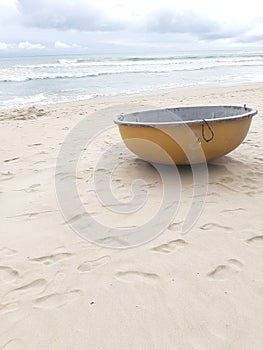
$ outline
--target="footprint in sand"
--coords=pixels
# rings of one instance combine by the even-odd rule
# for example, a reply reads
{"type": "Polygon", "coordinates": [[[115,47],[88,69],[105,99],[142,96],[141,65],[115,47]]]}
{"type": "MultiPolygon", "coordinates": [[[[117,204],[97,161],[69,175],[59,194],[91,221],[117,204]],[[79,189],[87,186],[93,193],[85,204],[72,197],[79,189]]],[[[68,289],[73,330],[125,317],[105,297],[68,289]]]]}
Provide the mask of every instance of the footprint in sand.
{"type": "Polygon", "coordinates": [[[15,158],[6,159],[2,162],[8,163],[6,162],[9,162],[15,161],[21,158],[18,157],[13,157],[15,158]]]}
{"type": "Polygon", "coordinates": [[[19,275],[19,272],[16,270],[10,267],[6,266],[0,266],[0,280],[4,281],[5,282],[11,282],[15,280],[19,275]]]}
{"type": "Polygon", "coordinates": [[[7,256],[11,256],[16,254],[17,252],[16,250],[8,248],[9,247],[4,247],[0,248],[0,254],[7,256]]]}
{"type": "Polygon", "coordinates": [[[16,311],[19,307],[19,303],[15,302],[11,302],[13,303],[1,304],[0,305],[0,314],[8,313],[9,312],[16,311]]]}
{"type": "Polygon", "coordinates": [[[80,265],[78,266],[78,270],[83,273],[85,273],[97,268],[109,262],[110,258],[109,256],[104,256],[94,260],[88,260],[84,262],[80,265]]]}
{"type": "Polygon", "coordinates": [[[78,298],[81,294],[81,290],[77,289],[64,293],[55,293],[40,297],[34,300],[33,303],[36,307],[47,308],[52,308],[59,307],[73,301],[74,300],[78,298]]]}
{"type": "Polygon", "coordinates": [[[41,143],[32,143],[34,144],[29,144],[28,147],[31,147],[40,146],[43,144],[41,143]]]}
{"type": "Polygon", "coordinates": [[[153,273],[149,273],[137,271],[120,271],[122,272],[118,272],[115,274],[116,278],[122,281],[130,283],[137,283],[135,282],[143,283],[152,284],[156,283],[159,279],[159,277],[157,274],[153,273]]]}
{"type": "Polygon", "coordinates": [[[13,339],[9,340],[2,348],[1,346],[1,350],[22,350],[26,349],[25,345],[21,339],[13,339]]]}
{"type": "Polygon", "coordinates": [[[30,283],[14,289],[10,291],[3,297],[3,301],[5,302],[9,302],[19,300],[22,298],[43,292],[47,285],[47,281],[44,279],[38,279],[31,282],[30,283]]]}
{"type": "Polygon", "coordinates": [[[6,181],[12,179],[14,177],[14,173],[13,173],[9,171],[5,172],[2,172],[1,175],[1,179],[2,177],[1,181],[6,181]]]}
{"type": "Polygon", "coordinates": [[[238,212],[245,211],[245,209],[240,207],[235,209],[229,209],[223,210],[219,213],[223,214],[236,215],[237,213],[238,212]]]}
{"type": "Polygon", "coordinates": [[[226,176],[220,179],[220,183],[225,183],[230,184],[234,182],[234,178],[233,178],[230,176],[226,176]]]}
{"type": "Polygon", "coordinates": [[[218,266],[213,270],[206,275],[211,279],[216,280],[225,280],[230,278],[234,275],[236,274],[242,269],[243,265],[239,260],[233,259],[229,259],[226,264],[220,265],[218,266]]]}
{"type": "Polygon", "coordinates": [[[23,191],[27,193],[29,193],[36,192],[38,187],[42,186],[38,183],[35,184],[33,184],[28,187],[22,189],[21,191],[23,191]]]}
{"type": "Polygon", "coordinates": [[[208,223],[206,224],[205,224],[201,226],[200,227],[201,230],[206,230],[221,229],[227,231],[231,231],[232,229],[231,227],[225,226],[215,223],[208,223]]]}
{"type": "Polygon", "coordinates": [[[174,222],[176,223],[172,223],[172,224],[168,226],[168,230],[173,231],[178,231],[180,226],[183,222],[174,222]]]}
{"type": "Polygon", "coordinates": [[[170,253],[176,249],[177,248],[185,246],[188,243],[185,240],[181,239],[176,239],[178,240],[173,240],[167,243],[168,244],[163,244],[158,246],[151,249],[152,251],[166,253],[170,253]]]}
{"type": "Polygon", "coordinates": [[[258,235],[253,237],[252,237],[246,240],[246,241],[248,244],[252,244],[259,247],[263,247],[263,235],[258,235]]]}
{"type": "Polygon", "coordinates": [[[46,256],[39,257],[35,258],[31,258],[28,260],[35,262],[42,263],[46,265],[49,265],[57,262],[61,260],[63,260],[69,258],[74,255],[72,253],[64,252],[63,253],[59,253],[46,256]]]}
{"type": "MultiPolygon", "coordinates": [[[[73,224],[74,222],[79,220],[86,216],[86,218],[89,214],[86,212],[85,212],[75,215],[63,223],[64,225],[73,224]]],[[[75,179],[75,176],[74,177],[75,179]]]]}

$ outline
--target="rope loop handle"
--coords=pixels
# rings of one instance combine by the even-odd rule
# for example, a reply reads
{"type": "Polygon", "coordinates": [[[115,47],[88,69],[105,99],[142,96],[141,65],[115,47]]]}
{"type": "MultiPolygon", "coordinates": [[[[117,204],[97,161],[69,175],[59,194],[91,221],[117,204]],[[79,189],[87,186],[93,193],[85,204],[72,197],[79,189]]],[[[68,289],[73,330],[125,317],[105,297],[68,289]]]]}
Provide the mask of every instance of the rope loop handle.
{"type": "Polygon", "coordinates": [[[211,127],[205,119],[203,119],[204,124],[203,122],[202,125],[202,136],[203,138],[207,143],[211,141],[214,137],[214,133],[211,127]],[[205,133],[205,125],[207,126],[211,134],[210,138],[206,138],[205,133]]]}

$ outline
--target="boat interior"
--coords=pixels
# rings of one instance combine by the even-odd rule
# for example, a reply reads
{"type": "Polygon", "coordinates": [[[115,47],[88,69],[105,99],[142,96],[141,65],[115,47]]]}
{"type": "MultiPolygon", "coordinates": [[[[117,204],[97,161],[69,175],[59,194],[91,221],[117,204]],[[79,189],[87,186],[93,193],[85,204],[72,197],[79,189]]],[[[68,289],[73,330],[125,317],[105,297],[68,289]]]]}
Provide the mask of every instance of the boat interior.
{"type": "Polygon", "coordinates": [[[158,124],[167,124],[192,122],[196,122],[201,121],[205,119],[210,121],[215,120],[220,120],[232,118],[236,118],[249,116],[250,114],[254,115],[252,109],[244,107],[228,106],[202,106],[200,107],[183,107],[162,109],[158,110],[154,110],[139,112],[132,113],[119,116],[115,121],[118,124],[141,124],[145,125],[158,124]]]}

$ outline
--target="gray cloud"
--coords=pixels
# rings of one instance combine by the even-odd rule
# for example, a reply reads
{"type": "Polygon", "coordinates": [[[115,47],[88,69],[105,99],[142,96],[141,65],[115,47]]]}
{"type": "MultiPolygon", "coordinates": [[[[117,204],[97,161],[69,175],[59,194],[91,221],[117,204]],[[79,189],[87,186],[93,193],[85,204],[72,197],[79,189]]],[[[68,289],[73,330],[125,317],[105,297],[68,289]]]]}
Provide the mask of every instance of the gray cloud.
{"type": "Polygon", "coordinates": [[[176,12],[169,9],[160,9],[159,11],[151,14],[149,16],[147,19],[147,31],[153,31],[163,33],[190,33],[197,34],[210,32],[214,32],[219,29],[218,24],[214,21],[196,13],[192,11],[180,11],[176,12]]]}
{"type": "Polygon", "coordinates": [[[259,34],[257,35],[247,35],[241,36],[235,39],[237,40],[235,41],[246,44],[253,43],[263,43],[263,34],[259,34]]]}
{"type": "Polygon", "coordinates": [[[73,1],[63,0],[37,0],[39,1],[31,0],[17,0],[17,7],[21,16],[21,20],[24,25],[39,28],[66,30],[89,31],[115,31],[120,29],[124,26],[120,22],[112,19],[100,9],[84,0],[73,1]]]}
{"type": "Polygon", "coordinates": [[[262,15],[252,22],[251,20],[235,23],[236,18],[233,13],[233,21],[229,20],[226,24],[225,19],[213,13],[203,14],[197,6],[191,10],[180,11],[164,6],[155,11],[146,8],[143,13],[131,14],[128,10],[117,18],[113,6],[110,13],[106,13],[99,1],[89,0],[16,0],[16,6],[7,5],[3,6],[0,1],[0,25],[8,29],[0,32],[0,42],[2,42],[2,50],[13,48],[8,43],[30,42],[34,45],[45,45],[45,50],[68,51],[79,52],[101,50],[108,51],[123,47],[132,49],[152,47],[157,49],[162,46],[173,49],[176,45],[182,47],[186,45],[204,45],[209,46],[223,45],[227,42],[245,44],[262,42],[262,35],[259,29],[262,22],[262,15]]]}
{"type": "Polygon", "coordinates": [[[219,20],[215,20],[193,11],[178,11],[178,12],[168,9],[163,9],[151,14],[147,17],[147,30],[160,33],[188,34],[200,40],[211,41],[222,39],[233,39],[234,41],[239,37],[241,33],[245,33],[251,28],[251,24],[248,23],[234,27],[233,26],[229,27],[224,23],[219,20]]]}
{"type": "Polygon", "coordinates": [[[65,0],[17,0],[17,6],[22,24],[27,27],[33,27],[43,29],[56,29],[61,31],[70,30],[89,32],[110,32],[127,30],[131,32],[153,32],[163,34],[169,33],[182,35],[187,34],[200,40],[213,41],[218,39],[235,38],[240,37],[240,30],[243,34],[250,28],[244,27],[235,29],[229,28],[225,25],[221,24],[220,21],[190,10],[182,11],[178,11],[167,8],[162,8],[157,11],[146,14],[142,18],[131,21],[113,18],[101,9],[84,0],[77,0],[73,1],[65,0]]]}

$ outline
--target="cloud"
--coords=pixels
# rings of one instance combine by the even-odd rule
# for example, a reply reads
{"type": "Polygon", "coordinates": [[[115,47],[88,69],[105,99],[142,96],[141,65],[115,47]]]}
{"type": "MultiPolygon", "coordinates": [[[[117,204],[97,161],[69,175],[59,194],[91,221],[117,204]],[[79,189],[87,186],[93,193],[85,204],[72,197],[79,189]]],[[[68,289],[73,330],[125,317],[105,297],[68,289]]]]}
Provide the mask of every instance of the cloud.
{"type": "Polygon", "coordinates": [[[31,43],[28,41],[23,41],[17,44],[18,49],[34,50],[36,49],[40,50],[45,48],[45,46],[41,44],[37,43],[31,43]]]}
{"type": "Polygon", "coordinates": [[[8,49],[9,44],[8,46],[8,44],[4,42],[0,42],[0,50],[4,50],[8,49]]]}
{"type": "Polygon", "coordinates": [[[54,44],[54,47],[57,48],[70,48],[71,46],[65,43],[60,41],[56,41],[54,44]]]}
{"type": "Polygon", "coordinates": [[[245,2],[239,4],[239,10],[235,12],[236,6],[227,0],[220,0],[220,2],[187,0],[180,2],[172,0],[135,0],[129,1],[119,0],[0,0],[0,26],[5,29],[0,31],[0,50],[28,50],[33,49],[40,50],[45,47],[45,52],[58,52],[59,50],[67,52],[86,52],[106,50],[128,50],[152,47],[166,46],[172,49],[186,46],[191,47],[224,45],[254,43],[260,43],[262,39],[262,17],[256,6],[252,6],[253,1],[259,4],[259,0],[250,0],[249,4],[245,2]]]}
{"type": "Polygon", "coordinates": [[[106,14],[102,9],[98,8],[84,0],[73,1],[67,0],[37,0],[39,1],[31,0],[17,0],[17,7],[21,16],[22,23],[27,26],[52,29],[54,28],[62,30],[94,31],[114,31],[122,28],[120,22],[115,20],[106,14]]]}
{"type": "Polygon", "coordinates": [[[1,26],[4,26],[9,24],[10,23],[14,23],[19,15],[19,13],[16,7],[16,3],[11,1],[0,1],[0,22],[1,26]]]}
{"type": "Polygon", "coordinates": [[[240,35],[245,33],[250,30],[252,26],[251,23],[244,23],[237,25],[237,23],[233,24],[232,22],[228,23],[224,20],[217,18],[217,19],[212,16],[205,15],[189,9],[187,10],[159,9],[159,10],[150,14],[147,19],[147,30],[150,32],[182,34],[187,34],[200,40],[207,41],[212,41],[226,39],[232,39],[234,42],[240,35]]]}
{"type": "Polygon", "coordinates": [[[213,32],[219,29],[218,24],[210,19],[196,13],[190,10],[186,11],[178,11],[170,9],[159,9],[157,12],[151,13],[147,19],[147,30],[156,32],[165,33],[189,33],[198,34],[202,33],[213,32]]]}
{"type": "Polygon", "coordinates": [[[64,42],[59,41],[55,41],[54,46],[57,49],[66,49],[75,48],[79,48],[82,46],[75,44],[68,44],[64,42]]]}
{"type": "Polygon", "coordinates": [[[38,49],[44,49],[45,47],[45,46],[39,43],[31,43],[27,41],[23,42],[19,42],[17,45],[18,48],[21,49],[27,49],[31,50],[38,49]]]}
{"type": "MultiPolygon", "coordinates": [[[[21,23],[25,26],[43,29],[56,29],[60,31],[95,32],[107,32],[126,31],[130,33],[137,32],[154,32],[162,34],[167,33],[180,34],[188,34],[200,40],[211,41],[222,39],[239,37],[240,33],[244,33],[250,29],[251,22],[245,24],[239,23],[232,24],[233,21],[228,21],[220,19],[216,13],[205,13],[201,8],[195,7],[194,9],[181,7],[177,9],[174,4],[169,7],[160,6],[151,11],[148,7],[144,7],[141,14],[138,8],[135,13],[131,16],[128,8],[122,8],[123,12],[123,16],[118,12],[118,17],[114,15],[114,11],[109,11],[103,10],[103,2],[97,1],[97,7],[91,1],[83,0],[41,0],[37,1],[33,0],[17,0],[17,10],[19,11],[21,23]]],[[[61,45],[59,43],[54,47],[59,48],[65,48],[63,40],[61,45]]]]}
{"type": "Polygon", "coordinates": [[[35,50],[44,49],[45,47],[45,46],[39,43],[31,43],[27,41],[24,42],[14,43],[12,43],[0,42],[0,50],[4,51],[12,49],[10,50],[35,50]]]}
{"type": "Polygon", "coordinates": [[[255,19],[253,28],[246,32],[245,35],[240,36],[238,39],[239,41],[244,43],[255,42],[263,42],[263,17],[259,17],[255,19]]]}

